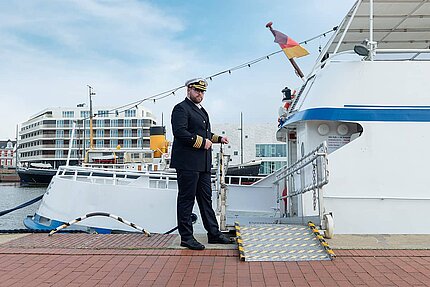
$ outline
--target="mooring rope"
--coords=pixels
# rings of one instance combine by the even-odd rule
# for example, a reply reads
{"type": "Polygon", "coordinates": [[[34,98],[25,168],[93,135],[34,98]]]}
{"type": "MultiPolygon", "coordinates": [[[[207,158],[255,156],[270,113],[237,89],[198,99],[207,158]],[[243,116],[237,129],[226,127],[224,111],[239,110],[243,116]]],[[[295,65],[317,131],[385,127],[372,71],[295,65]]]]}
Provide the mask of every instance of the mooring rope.
{"type": "Polygon", "coordinates": [[[112,218],[133,228],[142,232],[147,236],[151,236],[151,234],[143,228],[118,216],[104,212],[92,212],[77,218],[54,229],[49,233],[49,236],[51,236],[55,233],[76,223],[88,218],[96,216],[103,216],[112,218]]]}
{"type": "Polygon", "coordinates": [[[3,211],[0,212],[0,216],[2,216],[11,212],[25,207],[35,203],[36,202],[42,199],[43,195],[41,195],[27,202],[15,207],[14,208],[3,211]]]}
{"type": "MultiPolygon", "coordinates": [[[[192,213],[191,214],[191,220],[193,225],[197,220],[198,218],[196,214],[192,213]]],[[[171,233],[177,230],[178,228],[178,226],[175,227],[168,231],[162,234],[166,235],[171,233]]]]}

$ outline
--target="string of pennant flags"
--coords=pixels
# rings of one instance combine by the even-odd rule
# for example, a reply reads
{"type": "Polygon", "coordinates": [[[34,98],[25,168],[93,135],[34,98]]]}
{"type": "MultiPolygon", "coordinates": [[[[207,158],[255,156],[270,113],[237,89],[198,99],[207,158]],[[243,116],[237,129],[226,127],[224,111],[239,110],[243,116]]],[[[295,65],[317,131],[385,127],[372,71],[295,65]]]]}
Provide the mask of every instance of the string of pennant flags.
{"type": "MultiPolygon", "coordinates": [[[[179,89],[185,88],[185,85],[182,85],[175,88],[158,93],[136,101],[123,105],[107,111],[107,114],[114,114],[118,115],[127,111],[135,108],[137,109],[139,105],[146,101],[152,100],[154,103],[159,100],[163,99],[170,96],[174,96],[179,89]]],[[[241,64],[237,66],[221,71],[204,78],[211,81],[215,78],[224,74],[230,74],[235,71],[245,68],[249,68],[254,65],[264,60],[269,60],[273,55],[286,51],[280,43],[281,50],[279,50],[241,64]]],[[[326,35],[336,31],[338,27],[336,26],[330,30],[298,43],[299,44],[306,44],[322,37],[326,37],[326,35]]],[[[85,120],[91,118],[89,116],[84,119],[85,120]]],[[[99,114],[95,114],[93,116],[95,117],[99,114]]],[[[321,51],[321,47],[319,47],[319,51],[321,51]]],[[[275,42],[277,41],[275,35],[275,42]]],[[[104,111],[104,116],[106,113],[104,111]]]]}

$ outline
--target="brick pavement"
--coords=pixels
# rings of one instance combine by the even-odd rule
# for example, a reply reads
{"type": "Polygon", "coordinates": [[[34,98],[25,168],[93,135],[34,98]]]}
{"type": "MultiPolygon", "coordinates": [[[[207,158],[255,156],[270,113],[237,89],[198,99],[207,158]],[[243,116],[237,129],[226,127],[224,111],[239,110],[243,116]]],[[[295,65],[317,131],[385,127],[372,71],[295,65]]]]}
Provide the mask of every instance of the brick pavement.
{"type": "Polygon", "coordinates": [[[141,242],[132,236],[100,235],[87,237],[89,244],[83,245],[76,239],[78,234],[48,238],[42,234],[32,234],[0,245],[0,286],[430,286],[430,250],[335,250],[338,257],[332,261],[290,262],[240,262],[236,250],[213,250],[195,251],[179,248],[169,248],[168,244],[174,237],[160,237],[157,244],[141,237],[141,242]],[[59,246],[62,239],[66,247],[59,246]],[[98,238],[98,242],[88,240],[98,238]],[[49,242],[54,243],[50,248],[49,242]]]}

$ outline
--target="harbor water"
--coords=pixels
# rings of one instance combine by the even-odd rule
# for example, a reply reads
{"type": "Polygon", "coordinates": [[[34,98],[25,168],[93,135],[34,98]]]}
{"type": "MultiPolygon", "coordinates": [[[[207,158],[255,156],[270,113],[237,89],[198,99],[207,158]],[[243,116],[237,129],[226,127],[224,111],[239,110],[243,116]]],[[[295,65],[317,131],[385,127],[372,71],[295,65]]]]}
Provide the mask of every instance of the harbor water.
{"type": "MultiPolygon", "coordinates": [[[[46,187],[21,187],[19,183],[0,183],[0,212],[9,209],[13,208],[19,205],[37,197],[45,192],[46,187]]],[[[0,217],[0,230],[22,229],[26,227],[23,224],[23,220],[29,215],[33,215],[40,203],[39,201],[31,205],[4,215],[0,217]]]]}

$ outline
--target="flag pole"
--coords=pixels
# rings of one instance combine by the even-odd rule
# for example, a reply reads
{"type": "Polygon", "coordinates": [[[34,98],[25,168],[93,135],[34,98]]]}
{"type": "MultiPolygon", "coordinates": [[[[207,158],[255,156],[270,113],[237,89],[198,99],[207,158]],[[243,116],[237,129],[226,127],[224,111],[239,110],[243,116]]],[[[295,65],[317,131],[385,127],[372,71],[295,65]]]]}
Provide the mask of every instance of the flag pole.
{"type": "MultiPolygon", "coordinates": [[[[303,72],[301,70],[293,58],[289,59],[289,60],[296,72],[299,77],[304,81],[305,81],[303,72]]],[[[272,33],[274,37],[275,35],[275,33],[272,27],[273,23],[271,22],[270,22],[266,24],[266,28],[268,28],[272,33]]]]}

